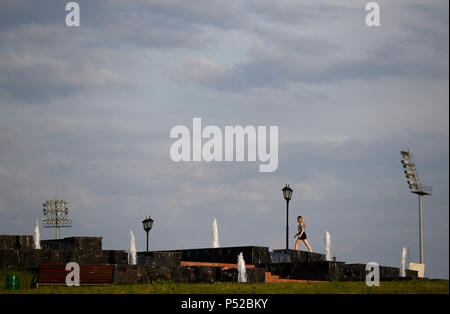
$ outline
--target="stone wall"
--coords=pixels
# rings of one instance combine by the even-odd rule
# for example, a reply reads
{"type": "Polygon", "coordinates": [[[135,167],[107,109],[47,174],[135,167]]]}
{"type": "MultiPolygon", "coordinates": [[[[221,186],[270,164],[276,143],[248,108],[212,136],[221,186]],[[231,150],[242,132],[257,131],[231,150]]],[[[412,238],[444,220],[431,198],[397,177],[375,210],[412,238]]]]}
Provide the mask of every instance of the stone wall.
{"type": "Polygon", "coordinates": [[[41,240],[41,250],[34,249],[34,243],[33,236],[25,235],[0,235],[0,268],[20,268],[29,269],[38,268],[40,264],[65,264],[69,262],[76,262],[80,264],[120,264],[127,263],[127,252],[119,250],[102,250],[102,237],[72,237],[56,240],[41,240]]]}
{"type": "Polygon", "coordinates": [[[278,275],[282,278],[291,279],[306,280],[329,281],[336,280],[340,280],[344,264],[343,262],[316,261],[318,262],[299,262],[285,263],[271,264],[267,265],[267,269],[274,275],[278,275]]]}
{"type": "MultiPolygon", "coordinates": [[[[238,256],[242,251],[246,265],[247,264],[253,264],[253,265],[270,263],[270,257],[268,247],[247,246],[245,247],[232,247],[210,248],[192,249],[176,250],[170,251],[181,253],[181,260],[184,261],[208,262],[227,263],[237,263],[238,256]]],[[[159,251],[162,252],[169,252],[167,251],[159,251]]]]}
{"type": "Polygon", "coordinates": [[[137,265],[165,265],[173,268],[180,266],[181,253],[177,252],[137,252],[137,265]]]}
{"type": "Polygon", "coordinates": [[[291,250],[279,249],[273,251],[286,254],[289,254],[291,262],[311,262],[326,261],[326,256],[323,254],[317,253],[298,250],[291,250]]]}
{"type": "MultiPolygon", "coordinates": [[[[120,250],[102,250],[102,237],[73,237],[55,240],[41,240],[41,250],[32,249],[34,245],[33,236],[27,235],[0,235],[0,268],[19,268],[37,270],[40,264],[66,264],[70,262],[76,262],[80,264],[115,264],[114,284],[147,283],[160,279],[178,282],[237,282],[238,273],[237,269],[229,269],[225,270],[221,267],[199,266],[180,266],[180,261],[228,263],[236,264],[238,256],[242,251],[246,264],[256,265],[256,268],[247,268],[248,282],[264,282],[265,272],[269,271],[274,275],[278,275],[282,278],[291,279],[328,281],[333,280],[350,281],[365,281],[366,275],[365,264],[347,264],[335,261],[327,262],[323,254],[292,250],[275,250],[270,253],[268,248],[255,246],[211,248],[142,252],[137,253],[137,265],[128,265],[128,255],[126,251],[120,250]]],[[[417,279],[417,271],[406,270],[406,278],[399,277],[399,268],[380,266],[380,280],[417,279]]]]}
{"type": "Polygon", "coordinates": [[[271,251],[273,252],[269,252],[270,256],[270,263],[274,264],[277,263],[290,263],[291,261],[290,255],[286,253],[281,252],[277,252],[271,251]]]}
{"type": "Polygon", "coordinates": [[[30,249],[34,248],[34,241],[33,236],[29,235],[0,235],[0,249],[30,249]]]}
{"type": "Polygon", "coordinates": [[[114,266],[113,284],[127,284],[146,283],[150,283],[156,280],[172,280],[178,283],[179,279],[177,275],[176,269],[169,268],[164,266],[154,265],[134,265],[120,264],[114,266]]]}
{"type": "MultiPolygon", "coordinates": [[[[342,281],[365,281],[367,272],[365,264],[347,264],[340,262],[319,261],[317,262],[303,262],[285,263],[271,264],[267,265],[267,269],[274,275],[278,275],[282,278],[293,279],[308,280],[331,281],[335,280],[342,281]]],[[[386,281],[404,279],[408,279],[410,280],[417,279],[417,271],[407,270],[405,278],[399,278],[399,268],[383,266],[380,266],[380,281],[386,281]]]]}
{"type": "Polygon", "coordinates": [[[69,262],[76,262],[80,264],[118,264],[127,263],[127,252],[115,250],[94,251],[76,250],[53,250],[43,249],[39,250],[33,249],[0,249],[0,268],[22,268],[27,269],[34,268],[38,268],[40,264],[66,264],[69,262]]]}
{"type": "MultiPolygon", "coordinates": [[[[345,264],[342,275],[340,280],[351,281],[365,281],[367,272],[365,264],[345,264]]],[[[399,278],[400,272],[399,268],[394,267],[380,266],[380,280],[383,281],[398,280],[399,278]]],[[[403,279],[417,279],[418,275],[417,271],[410,270],[406,270],[406,277],[403,279]]]]}
{"type": "MultiPolygon", "coordinates": [[[[176,283],[203,283],[226,282],[237,282],[238,278],[238,273],[237,269],[229,269],[225,270],[221,267],[201,267],[197,266],[179,267],[172,268],[161,265],[115,265],[113,280],[113,284],[125,284],[148,283],[163,281],[172,281],[176,283]]],[[[265,278],[265,268],[249,268],[247,271],[247,278],[248,282],[264,282],[265,278]]]]}
{"type": "MultiPolygon", "coordinates": [[[[87,250],[102,251],[102,237],[70,237],[68,238],[61,239],[41,240],[40,243],[42,249],[63,250],[87,250]]],[[[0,235],[0,249],[34,249],[34,239],[32,235],[0,235]]]]}
{"type": "MultiPolygon", "coordinates": [[[[200,282],[205,282],[209,283],[218,282],[238,282],[238,272],[237,268],[229,269],[224,269],[221,267],[207,267],[190,266],[186,267],[182,267],[183,275],[185,282],[193,283],[200,282]]],[[[261,267],[255,268],[246,268],[247,280],[248,283],[261,282],[265,282],[265,275],[266,269],[261,267]]]]}
{"type": "Polygon", "coordinates": [[[69,238],[60,239],[42,240],[40,241],[42,249],[61,250],[77,250],[98,251],[102,251],[102,237],[67,237],[69,238]]]}

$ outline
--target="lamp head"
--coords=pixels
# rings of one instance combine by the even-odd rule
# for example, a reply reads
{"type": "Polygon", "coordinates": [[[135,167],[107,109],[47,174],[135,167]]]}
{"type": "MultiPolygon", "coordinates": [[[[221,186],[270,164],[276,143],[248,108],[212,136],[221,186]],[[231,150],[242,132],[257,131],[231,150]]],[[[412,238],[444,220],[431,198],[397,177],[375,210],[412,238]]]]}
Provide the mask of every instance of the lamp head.
{"type": "Polygon", "coordinates": [[[287,183],[286,185],[282,190],[284,199],[287,201],[289,201],[291,199],[293,191],[289,186],[287,183]]]}
{"type": "Polygon", "coordinates": [[[153,220],[149,217],[148,217],[142,221],[144,230],[147,232],[151,230],[153,225],[154,220],[153,220]]]}

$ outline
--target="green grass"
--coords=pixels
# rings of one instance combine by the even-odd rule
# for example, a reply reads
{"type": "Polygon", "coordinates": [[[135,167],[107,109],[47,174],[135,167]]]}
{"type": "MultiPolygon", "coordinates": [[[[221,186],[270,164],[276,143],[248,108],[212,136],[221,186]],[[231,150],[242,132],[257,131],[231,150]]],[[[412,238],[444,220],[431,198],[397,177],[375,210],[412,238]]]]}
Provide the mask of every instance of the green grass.
{"type": "Polygon", "coordinates": [[[55,286],[43,286],[33,289],[30,288],[32,273],[25,271],[8,271],[0,271],[0,293],[16,293],[49,294],[53,293],[66,294],[157,294],[379,294],[449,294],[449,280],[399,281],[391,281],[381,282],[379,286],[368,287],[364,282],[340,282],[318,283],[250,283],[246,284],[238,283],[220,283],[208,284],[204,283],[194,284],[185,284],[175,283],[168,281],[160,281],[149,284],[119,285],[103,286],[85,286],[77,287],[55,286]],[[20,290],[12,291],[4,289],[4,283],[8,274],[15,274],[20,276],[20,290]]]}

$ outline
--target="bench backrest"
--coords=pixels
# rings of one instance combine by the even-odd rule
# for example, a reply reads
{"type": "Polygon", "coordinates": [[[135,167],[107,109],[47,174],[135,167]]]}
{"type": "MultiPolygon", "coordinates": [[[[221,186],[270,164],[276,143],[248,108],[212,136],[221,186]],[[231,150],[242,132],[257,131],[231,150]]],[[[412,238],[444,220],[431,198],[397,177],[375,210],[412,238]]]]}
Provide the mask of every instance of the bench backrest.
{"type": "MultiPolygon", "coordinates": [[[[113,278],[113,273],[114,265],[104,264],[80,264],[80,285],[105,285],[112,284],[113,278]]],[[[48,284],[49,285],[66,285],[66,277],[72,270],[65,270],[66,264],[41,264],[39,271],[38,285],[48,284]]]]}

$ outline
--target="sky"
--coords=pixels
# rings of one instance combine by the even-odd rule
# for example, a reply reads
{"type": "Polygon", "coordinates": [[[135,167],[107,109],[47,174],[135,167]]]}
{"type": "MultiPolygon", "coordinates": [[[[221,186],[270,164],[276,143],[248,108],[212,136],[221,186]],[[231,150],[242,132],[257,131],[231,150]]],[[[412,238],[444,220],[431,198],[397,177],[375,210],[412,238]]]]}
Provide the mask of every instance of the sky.
{"type": "MultiPolygon", "coordinates": [[[[41,202],[58,197],[69,201],[73,227],[61,229],[61,236],[102,236],[104,249],[128,250],[131,229],[136,236],[137,250],[145,250],[146,240],[141,221],[149,215],[155,221],[150,234],[150,250],[211,247],[211,222],[217,217],[220,246],[266,246],[272,250],[285,248],[286,208],[281,189],[287,182],[294,190],[290,206],[290,247],[294,248],[297,215],[304,216],[309,242],[315,252],[325,253],[324,232],[331,233],[333,252],[337,260],[352,263],[376,262],[382,265],[400,267],[402,247],[408,247],[410,261],[419,262],[418,197],[409,191],[400,161],[400,150],[408,149],[413,153],[421,182],[433,186],[433,195],[423,197],[425,274],[432,278],[449,278],[449,1],[380,0],[380,27],[366,26],[366,1],[216,0],[77,1],[80,8],[80,26],[68,27],[65,23],[67,1],[47,0],[40,1],[6,0],[0,2],[0,234],[33,234],[35,220],[42,218],[41,202]],[[259,162],[174,162],[170,157],[170,129],[181,124],[192,130],[193,117],[201,117],[203,126],[278,126],[278,168],[273,172],[258,172],[259,162]]],[[[53,239],[55,230],[40,225],[41,239],[53,239]]]]}

